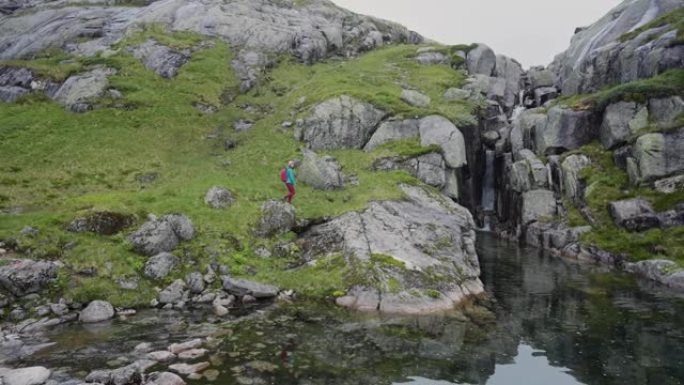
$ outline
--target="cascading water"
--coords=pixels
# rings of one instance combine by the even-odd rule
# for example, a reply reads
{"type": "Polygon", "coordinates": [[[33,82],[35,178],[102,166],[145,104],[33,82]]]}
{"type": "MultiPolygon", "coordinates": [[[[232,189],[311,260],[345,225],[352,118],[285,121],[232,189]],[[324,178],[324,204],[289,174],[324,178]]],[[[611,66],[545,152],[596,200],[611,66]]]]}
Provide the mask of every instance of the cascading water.
{"type": "Polygon", "coordinates": [[[482,199],[483,221],[483,230],[487,231],[491,231],[491,217],[494,213],[495,207],[495,194],[494,171],[495,150],[486,150],[485,155],[485,173],[482,186],[482,199]]]}
{"type": "Polygon", "coordinates": [[[524,97],[525,91],[524,89],[519,92],[517,103],[512,111],[510,121],[513,122],[526,108],[524,104],[524,97]]]}

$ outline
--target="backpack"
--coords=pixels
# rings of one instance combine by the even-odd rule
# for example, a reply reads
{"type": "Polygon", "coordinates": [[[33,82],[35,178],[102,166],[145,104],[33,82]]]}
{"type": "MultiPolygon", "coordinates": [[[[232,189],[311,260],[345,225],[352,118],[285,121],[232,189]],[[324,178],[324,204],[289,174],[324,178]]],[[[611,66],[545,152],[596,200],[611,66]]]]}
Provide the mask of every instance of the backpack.
{"type": "Polygon", "coordinates": [[[287,173],[287,169],[283,168],[280,173],[280,177],[281,181],[286,183],[288,179],[287,173]]]}

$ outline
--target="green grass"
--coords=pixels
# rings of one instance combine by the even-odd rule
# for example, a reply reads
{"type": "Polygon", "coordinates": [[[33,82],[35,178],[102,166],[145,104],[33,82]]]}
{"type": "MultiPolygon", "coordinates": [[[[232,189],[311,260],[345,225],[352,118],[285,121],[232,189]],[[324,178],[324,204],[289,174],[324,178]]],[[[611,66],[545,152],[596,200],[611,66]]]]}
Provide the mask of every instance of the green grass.
{"type": "Polygon", "coordinates": [[[632,101],[640,103],[645,103],[652,98],[658,98],[684,94],[684,69],[671,69],[657,76],[651,78],[633,81],[615,86],[609,86],[595,93],[588,95],[576,95],[557,99],[554,103],[569,106],[576,109],[594,109],[598,111],[602,111],[609,105],[621,101],[632,101]]]}
{"type": "MultiPolygon", "coordinates": [[[[120,306],[146,304],[154,295],[153,289],[213,261],[227,264],[238,275],[256,274],[254,278],[313,296],[340,292],[349,274],[336,260],[324,261],[313,267],[287,271],[285,262],[256,257],[253,251],[259,246],[270,246],[276,241],[255,239],[251,232],[264,202],[285,195],[277,173],[288,159],[297,158],[303,144],[295,141],[292,132],[281,128],[281,122],[304,116],[307,108],[328,98],[344,94],[366,100],[391,113],[408,117],[442,114],[458,124],[473,123],[472,106],[465,102],[446,102],[440,97],[447,88],[461,86],[465,75],[446,66],[419,66],[413,59],[417,46],[389,46],[348,61],[334,61],[306,66],[284,57],[257,88],[224,106],[222,95],[239,87],[229,64],[233,56],[226,44],[216,40],[213,47],[198,50],[173,80],[164,79],[143,67],[124,48],[151,38],[180,49],[195,46],[202,40],[197,35],[184,33],[168,34],[153,24],[122,42],[113,56],[76,60],[63,54],[10,64],[35,68],[40,74],[59,80],[95,65],[105,65],[119,70],[110,80],[110,86],[123,92],[126,109],[115,108],[105,99],[97,110],[73,115],[44,97],[32,96],[16,104],[0,104],[0,209],[22,209],[19,215],[0,214],[0,239],[13,241],[31,257],[57,259],[65,263],[64,275],[95,268],[95,277],[82,277],[59,286],[65,295],[84,301],[102,296],[120,306]],[[90,210],[106,210],[134,214],[141,224],[149,212],[159,215],[178,211],[191,217],[198,237],[180,245],[174,253],[182,257],[184,267],[164,282],[142,282],[140,291],[134,293],[118,288],[111,279],[138,275],[146,259],[133,253],[125,238],[128,231],[112,237],[68,233],[64,228],[73,218],[90,210]],[[225,186],[235,193],[237,203],[225,210],[212,210],[203,203],[204,193],[213,185],[225,186]],[[400,100],[401,84],[410,85],[433,97],[432,107],[425,109],[413,108],[400,100]],[[254,129],[237,134],[232,128],[233,121],[244,118],[255,121],[254,129]],[[197,101],[219,107],[217,114],[204,115],[191,105],[197,101]],[[137,174],[158,173],[158,179],[146,185],[136,180],[137,174]],[[38,237],[18,236],[20,229],[30,225],[40,230],[38,237]],[[237,148],[226,152],[223,148],[225,138],[239,142],[237,148]],[[241,105],[255,106],[250,112],[241,109],[241,105]],[[220,139],[207,139],[208,134],[216,134],[220,139]],[[303,107],[297,102],[305,96],[303,107]]],[[[398,183],[419,183],[403,171],[373,173],[369,168],[378,157],[435,150],[412,142],[396,144],[367,153],[359,150],[329,151],[342,165],[344,174],[357,176],[358,186],[348,185],[344,190],[324,192],[300,184],[295,202],[298,216],[308,218],[331,216],[366,207],[368,201],[403,198],[398,183]]]]}
{"type": "Polygon", "coordinates": [[[408,157],[416,157],[432,153],[441,153],[441,148],[437,145],[422,146],[418,138],[412,138],[408,139],[405,139],[393,141],[380,145],[375,151],[377,153],[382,153],[395,154],[408,157]]]}
{"type": "MultiPolygon", "coordinates": [[[[593,244],[608,251],[627,255],[629,259],[635,261],[656,258],[664,258],[674,260],[684,267],[684,229],[680,227],[664,229],[653,229],[643,232],[630,232],[615,225],[609,213],[609,202],[619,200],[640,197],[650,201],[656,211],[665,211],[684,201],[684,191],[668,194],[660,193],[650,188],[630,186],[627,174],[614,164],[611,152],[603,149],[599,143],[595,142],[578,149],[563,156],[567,156],[573,153],[582,153],[590,157],[593,163],[579,174],[587,182],[586,203],[598,225],[592,231],[582,236],[582,243],[593,244]]],[[[567,202],[569,223],[574,226],[585,225],[586,222],[577,209],[567,202]]]]}
{"type": "Polygon", "coordinates": [[[624,34],[619,38],[622,43],[633,39],[642,33],[649,30],[667,25],[670,27],[664,31],[649,37],[649,42],[656,39],[665,33],[673,30],[677,30],[677,38],[669,45],[674,46],[684,44],[684,8],[679,8],[671,12],[663,15],[642,26],[631,32],[624,34]]]}

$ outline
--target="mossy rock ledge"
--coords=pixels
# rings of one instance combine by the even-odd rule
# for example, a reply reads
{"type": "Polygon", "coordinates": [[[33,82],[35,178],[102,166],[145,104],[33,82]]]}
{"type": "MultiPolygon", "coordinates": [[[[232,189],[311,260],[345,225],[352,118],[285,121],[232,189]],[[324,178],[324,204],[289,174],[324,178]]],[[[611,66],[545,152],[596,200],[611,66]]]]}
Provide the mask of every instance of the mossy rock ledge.
{"type": "Polygon", "coordinates": [[[484,289],[479,277],[480,269],[475,247],[475,225],[472,217],[467,209],[440,195],[421,187],[402,185],[401,188],[406,195],[406,200],[371,202],[366,210],[344,214],[323,224],[314,226],[300,236],[298,244],[307,259],[322,258],[333,253],[341,253],[350,273],[346,277],[349,290],[336,301],[338,305],[363,312],[378,312],[388,314],[423,314],[451,310],[469,296],[481,294],[484,289]]]}

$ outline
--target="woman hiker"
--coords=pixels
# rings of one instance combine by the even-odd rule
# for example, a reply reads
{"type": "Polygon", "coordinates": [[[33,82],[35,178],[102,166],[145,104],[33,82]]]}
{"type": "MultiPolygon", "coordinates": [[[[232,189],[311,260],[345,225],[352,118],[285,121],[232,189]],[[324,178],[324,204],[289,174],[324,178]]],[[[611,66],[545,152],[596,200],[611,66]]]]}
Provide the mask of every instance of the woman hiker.
{"type": "Polygon", "coordinates": [[[285,184],[287,188],[288,193],[283,199],[290,203],[291,203],[294,196],[296,194],[295,190],[296,180],[296,174],[294,169],[295,165],[294,161],[290,160],[287,165],[285,169],[281,170],[281,179],[285,184]]]}

